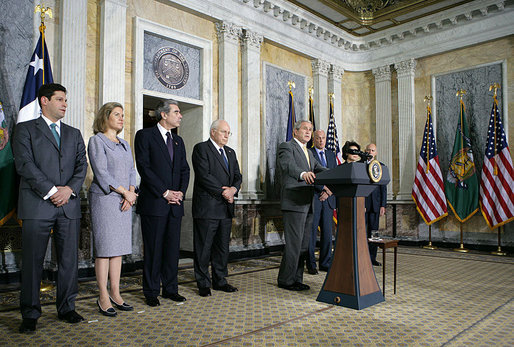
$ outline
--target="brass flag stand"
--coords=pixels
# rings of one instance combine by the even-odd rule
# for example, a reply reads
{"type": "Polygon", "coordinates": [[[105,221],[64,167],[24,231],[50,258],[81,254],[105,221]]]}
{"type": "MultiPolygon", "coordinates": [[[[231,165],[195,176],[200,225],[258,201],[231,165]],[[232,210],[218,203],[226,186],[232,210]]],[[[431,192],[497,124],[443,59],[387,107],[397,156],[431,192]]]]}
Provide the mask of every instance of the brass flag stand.
{"type": "Polygon", "coordinates": [[[507,254],[507,253],[502,251],[501,246],[501,234],[503,227],[504,226],[500,226],[497,230],[498,238],[498,244],[497,249],[496,251],[492,251],[491,254],[499,256],[506,256],[507,254]]]}
{"type": "Polygon", "coordinates": [[[433,250],[437,249],[437,247],[432,245],[432,238],[431,229],[431,225],[429,225],[429,241],[428,245],[423,246],[424,249],[428,249],[433,250]]]}
{"type": "Polygon", "coordinates": [[[460,227],[460,246],[459,248],[455,248],[454,251],[458,252],[465,253],[469,252],[469,249],[464,248],[463,241],[463,223],[461,222],[459,223],[460,227]]]}

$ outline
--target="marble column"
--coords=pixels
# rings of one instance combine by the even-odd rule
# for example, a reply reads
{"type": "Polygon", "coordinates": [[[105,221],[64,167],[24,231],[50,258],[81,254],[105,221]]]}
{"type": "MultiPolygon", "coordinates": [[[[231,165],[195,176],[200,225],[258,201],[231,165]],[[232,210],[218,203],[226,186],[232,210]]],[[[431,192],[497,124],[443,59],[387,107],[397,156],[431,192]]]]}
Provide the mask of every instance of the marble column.
{"type": "MultiPolygon", "coordinates": [[[[341,139],[343,126],[342,113],[342,89],[341,80],[344,73],[344,69],[342,67],[332,64],[329,71],[328,76],[328,93],[334,93],[333,103],[334,109],[333,109],[340,149],[342,148],[342,137],[341,139]]],[[[327,132],[328,127],[328,123],[325,128],[319,128],[327,132]]],[[[330,99],[328,99],[328,103],[330,103],[330,99]]]]}
{"type": "Polygon", "coordinates": [[[231,23],[225,22],[217,22],[216,27],[219,44],[219,118],[227,121],[230,125],[232,136],[228,144],[236,151],[239,158],[241,155],[239,148],[239,109],[238,105],[239,87],[238,75],[239,41],[242,32],[241,28],[231,23]]]}
{"type": "Polygon", "coordinates": [[[126,0],[103,0],[100,2],[101,10],[100,49],[100,61],[99,100],[99,107],[107,102],[115,101],[124,105],[125,99],[125,70],[126,30],[126,16],[127,4],[126,0]]]}
{"type": "Polygon", "coordinates": [[[60,16],[61,22],[60,31],[61,53],[61,80],[57,81],[67,88],[67,97],[69,101],[65,121],[68,124],[79,129],[84,133],[84,127],[86,91],[86,67],[87,13],[87,0],[62,0],[60,16]]]}
{"type": "Polygon", "coordinates": [[[392,156],[392,118],[391,95],[391,70],[389,65],[384,66],[373,69],[372,72],[375,78],[375,91],[376,113],[376,130],[375,141],[378,153],[377,159],[384,163],[389,169],[391,180],[387,187],[387,197],[390,201],[393,197],[393,172],[394,174],[392,156]]]}
{"type": "Polygon", "coordinates": [[[240,161],[242,164],[242,170],[243,180],[241,196],[245,199],[258,199],[263,197],[260,168],[261,158],[265,156],[264,149],[265,145],[261,147],[261,120],[260,116],[261,88],[261,81],[260,83],[261,71],[260,52],[263,36],[250,30],[244,30],[242,38],[242,122],[241,132],[242,146],[240,161]]]}
{"type": "Polygon", "coordinates": [[[320,59],[311,60],[311,64],[313,75],[313,89],[314,87],[313,96],[316,129],[326,130],[328,126],[329,109],[328,90],[328,75],[330,67],[329,63],[320,59]]]}
{"type": "Polygon", "coordinates": [[[395,64],[395,69],[397,70],[398,82],[398,107],[399,115],[398,119],[399,135],[399,191],[397,196],[397,200],[410,200],[416,165],[415,132],[415,94],[414,83],[416,60],[412,59],[395,64]]]}

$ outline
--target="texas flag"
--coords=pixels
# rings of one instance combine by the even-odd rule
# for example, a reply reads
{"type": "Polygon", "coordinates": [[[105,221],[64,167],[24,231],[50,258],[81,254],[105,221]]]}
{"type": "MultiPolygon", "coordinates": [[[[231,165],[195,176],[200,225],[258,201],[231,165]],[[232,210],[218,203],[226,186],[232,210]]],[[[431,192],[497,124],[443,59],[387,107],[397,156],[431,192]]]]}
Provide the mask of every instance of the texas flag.
{"type": "Polygon", "coordinates": [[[17,123],[34,119],[40,116],[40,107],[37,100],[37,93],[42,84],[46,84],[53,83],[53,79],[48,51],[44,37],[44,33],[40,32],[40,36],[38,42],[31,59],[28,70],[24,87],[20,108],[17,119],[17,123]]]}

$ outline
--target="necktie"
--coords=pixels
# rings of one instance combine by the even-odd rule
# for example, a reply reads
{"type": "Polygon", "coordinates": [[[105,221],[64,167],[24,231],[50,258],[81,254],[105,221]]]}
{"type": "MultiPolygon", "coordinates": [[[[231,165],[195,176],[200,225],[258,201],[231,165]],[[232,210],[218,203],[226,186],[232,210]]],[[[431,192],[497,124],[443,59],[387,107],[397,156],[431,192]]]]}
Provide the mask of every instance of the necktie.
{"type": "Polygon", "coordinates": [[[173,156],[174,152],[173,147],[171,133],[168,131],[166,134],[167,140],[166,138],[166,143],[170,158],[172,163],[173,163],[173,156]]]}
{"type": "Polygon", "coordinates": [[[60,137],[56,130],[56,126],[58,126],[54,123],[51,123],[50,125],[51,131],[56,141],[59,148],[60,148],[60,137]]]}
{"type": "Polygon", "coordinates": [[[229,167],[227,159],[224,154],[223,148],[220,148],[219,150],[222,157],[224,161],[225,165],[228,171],[229,167]]]}
{"type": "Polygon", "coordinates": [[[324,151],[320,151],[319,154],[321,162],[321,164],[325,167],[327,167],[327,165],[324,154],[324,151]]]}
{"type": "Polygon", "coordinates": [[[302,148],[306,157],[308,163],[309,169],[310,167],[310,159],[308,154],[308,150],[307,150],[306,146],[302,146],[302,148]]]}

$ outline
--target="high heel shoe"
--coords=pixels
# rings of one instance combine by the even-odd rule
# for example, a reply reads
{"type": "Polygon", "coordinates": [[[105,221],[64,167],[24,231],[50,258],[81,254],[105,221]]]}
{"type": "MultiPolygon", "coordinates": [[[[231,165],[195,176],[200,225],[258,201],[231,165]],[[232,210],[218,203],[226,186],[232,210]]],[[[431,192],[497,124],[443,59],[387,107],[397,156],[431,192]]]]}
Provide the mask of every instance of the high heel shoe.
{"type": "Polygon", "coordinates": [[[107,310],[103,310],[99,302],[99,299],[97,299],[97,305],[99,309],[99,312],[104,315],[110,317],[114,317],[118,314],[117,313],[113,307],[108,308],[107,310]]]}
{"type": "Polygon", "coordinates": [[[116,303],[109,295],[109,298],[112,304],[117,308],[122,311],[131,311],[134,309],[133,306],[128,304],[124,302],[121,304],[116,303]]]}

